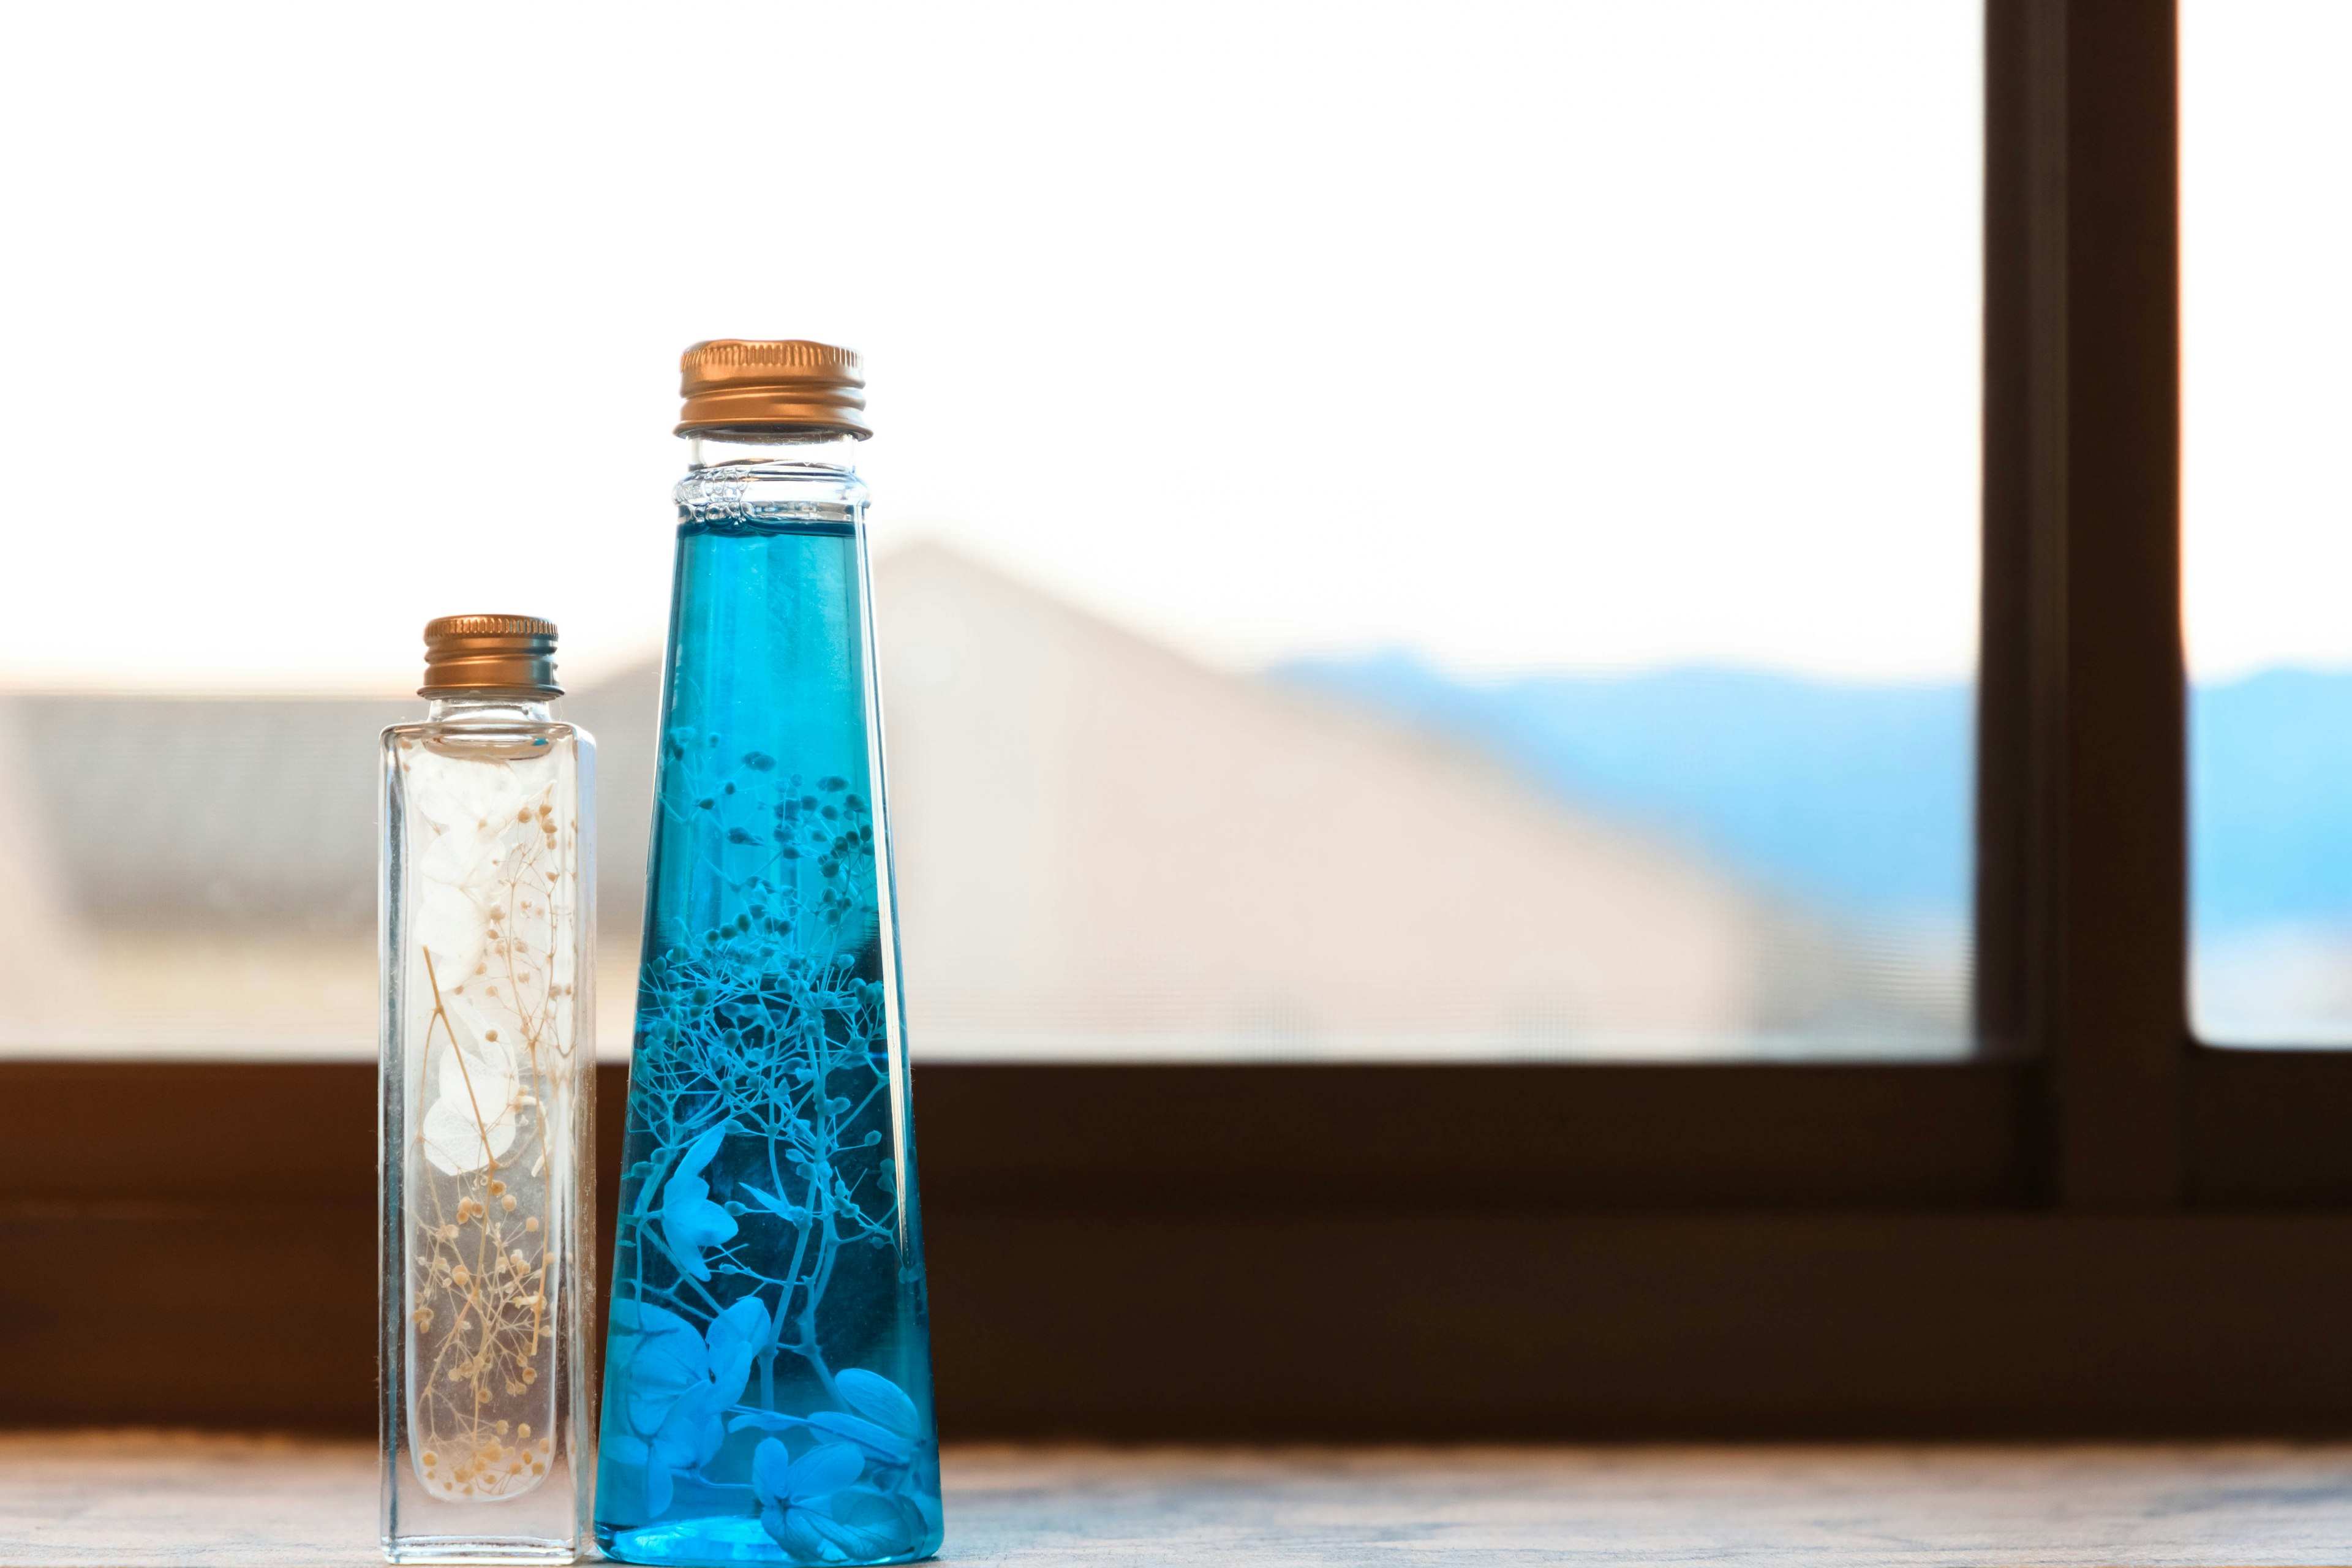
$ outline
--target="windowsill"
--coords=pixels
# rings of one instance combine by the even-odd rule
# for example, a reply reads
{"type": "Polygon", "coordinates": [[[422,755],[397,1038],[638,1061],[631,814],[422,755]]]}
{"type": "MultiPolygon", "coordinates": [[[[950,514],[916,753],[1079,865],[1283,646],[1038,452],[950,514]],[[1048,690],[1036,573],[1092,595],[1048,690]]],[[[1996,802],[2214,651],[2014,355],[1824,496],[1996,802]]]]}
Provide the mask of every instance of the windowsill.
{"type": "MultiPolygon", "coordinates": [[[[950,1540],[941,1560],[1048,1567],[1113,1563],[1315,1564],[1524,1563],[1550,1552],[1594,1563],[1957,1563],[1993,1560],[2195,1565],[2339,1562],[2352,1531],[2352,1445],[1927,1446],[1276,1449],[955,1447],[946,1456],[950,1540]]],[[[0,1565],[239,1564],[241,1568],[375,1563],[376,1457],[367,1444],[144,1433],[0,1434],[0,1565]]]]}

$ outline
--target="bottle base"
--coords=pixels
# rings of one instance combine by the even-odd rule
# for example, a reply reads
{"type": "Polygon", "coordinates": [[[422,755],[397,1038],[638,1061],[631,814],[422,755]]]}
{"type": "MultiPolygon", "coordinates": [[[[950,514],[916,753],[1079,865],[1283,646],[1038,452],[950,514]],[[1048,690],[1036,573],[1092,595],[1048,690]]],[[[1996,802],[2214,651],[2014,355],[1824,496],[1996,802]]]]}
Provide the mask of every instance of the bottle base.
{"type": "Polygon", "coordinates": [[[439,1568],[490,1568],[516,1564],[571,1564],[581,1560],[577,1542],[557,1540],[453,1536],[386,1539],[382,1542],[384,1560],[391,1564],[428,1564],[439,1568]]]}
{"type": "Polygon", "coordinates": [[[799,1568],[868,1568],[923,1561],[936,1554],[940,1543],[935,1540],[913,1550],[870,1557],[831,1556],[813,1559],[786,1552],[770,1535],[755,1517],[727,1516],[617,1530],[599,1526],[594,1534],[605,1556],[622,1563],[684,1568],[719,1568],[736,1563],[767,1563],[799,1568]]]}

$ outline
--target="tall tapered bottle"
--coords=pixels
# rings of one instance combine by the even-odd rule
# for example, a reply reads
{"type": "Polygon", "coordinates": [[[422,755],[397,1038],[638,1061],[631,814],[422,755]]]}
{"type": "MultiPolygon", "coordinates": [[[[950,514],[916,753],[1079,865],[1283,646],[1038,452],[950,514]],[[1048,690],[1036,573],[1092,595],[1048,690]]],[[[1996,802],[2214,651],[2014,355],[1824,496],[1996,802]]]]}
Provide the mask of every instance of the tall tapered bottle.
{"type": "Polygon", "coordinates": [[[863,489],[853,457],[866,430],[858,357],[817,342],[721,341],[695,345],[683,358],[689,471],[677,489],[680,523],[664,688],[644,942],[620,1187],[594,1531],[608,1556],[642,1563],[887,1563],[929,1556],[943,1538],[925,1288],[871,629],[863,489]]]}

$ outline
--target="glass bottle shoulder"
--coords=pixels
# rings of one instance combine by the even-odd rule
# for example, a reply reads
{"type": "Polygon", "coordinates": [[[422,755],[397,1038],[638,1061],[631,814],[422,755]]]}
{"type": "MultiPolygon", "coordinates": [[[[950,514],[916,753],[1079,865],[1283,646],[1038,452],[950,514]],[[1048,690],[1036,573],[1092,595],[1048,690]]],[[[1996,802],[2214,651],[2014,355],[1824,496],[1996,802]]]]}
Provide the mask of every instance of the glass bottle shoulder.
{"type": "Polygon", "coordinates": [[[388,752],[415,753],[449,761],[517,762],[593,750],[593,737],[587,731],[568,721],[555,720],[427,721],[389,725],[380,734],[381,746],[388,752]]]}

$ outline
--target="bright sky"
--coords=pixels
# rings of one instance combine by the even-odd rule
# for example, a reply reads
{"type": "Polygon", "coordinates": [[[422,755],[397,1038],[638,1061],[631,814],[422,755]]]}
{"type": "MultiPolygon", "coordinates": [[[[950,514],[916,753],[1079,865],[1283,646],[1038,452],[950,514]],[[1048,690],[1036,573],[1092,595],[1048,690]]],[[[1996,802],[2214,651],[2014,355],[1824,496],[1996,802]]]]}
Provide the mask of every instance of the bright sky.
{"type": "MultiPolygon", "coordinates": [[[[530,609],[562,621],[574,678],[657,646],[667,601],[677,352],[706,336],[820,336],[868,355],[877,544],[929,531],[1220,662],[1396,645],[1481,670],[1732,660],[1873,679],[1963,675],[1974,662],[1981,16],[1968,0],[1556,0],[1527,5],[453,5],[221,4],[29,7],[0,56],[0,196],[12,228],[0,335],[0,684],[324,687],[410,680],[423,619],[458,609],[530,609]]],[[[2322,112],[2323,50],[2265,56],[2314,85],[2276,114],[2322,112]]],[[[2342,279],[2340,222],[2304,264],[2342,279]]]]}
{"type": "Polygon", "coordinates": [[[2347,203],[2347,162],[2352,162],[2352,100],[2343,86],[2352,58],[2352,8],[2336,0],[2184,0],[2181,6],[2185,585],[2187,634],[2193,673],[2221,679],[2268,664],[2352,665],[2352,203],[2347,203]]]}

